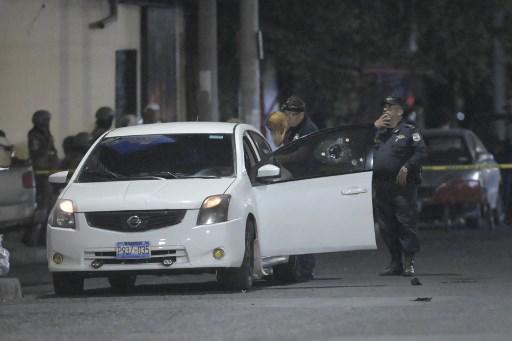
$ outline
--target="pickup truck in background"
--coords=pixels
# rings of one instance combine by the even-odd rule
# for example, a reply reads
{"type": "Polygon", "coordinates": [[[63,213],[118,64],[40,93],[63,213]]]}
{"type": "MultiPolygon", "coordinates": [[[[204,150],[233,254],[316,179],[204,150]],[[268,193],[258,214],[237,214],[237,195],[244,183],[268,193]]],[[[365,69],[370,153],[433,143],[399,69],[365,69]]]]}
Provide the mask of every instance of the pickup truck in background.
{"type": "Polygon", "coordinates": [[[36,197],[34,173],[29,161],[17,159],[14,155],[13,147],[2,133],[0,136],[0,234],[13,230],[26,228],[31,226],[33,222],[33,218],[36,208],[36,197]]]}

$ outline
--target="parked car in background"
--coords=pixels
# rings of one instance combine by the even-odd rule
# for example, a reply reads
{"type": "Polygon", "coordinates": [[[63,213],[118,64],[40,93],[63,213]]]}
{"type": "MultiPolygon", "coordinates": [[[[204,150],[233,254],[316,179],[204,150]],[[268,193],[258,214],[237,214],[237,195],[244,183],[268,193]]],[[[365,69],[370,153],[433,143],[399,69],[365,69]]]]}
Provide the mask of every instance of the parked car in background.
{"type": "Polygon", "coordinates": [[[480,140],[472,131],[464,129],[428,129],[423,132],[428,151],[428,155],[423,172],[423,180],[418,189],[419,205],[419,218],[421,226],[443,226],[449,228],[464,226],[493,228],[504,219],[502,182],[500,170],[493,157],[480,140]]]}
{"type": "Polygon", "coordinates": [[[34,174],[31,166],[27,161],[19,160],[14,156],[13,147],[4,135],[0,133],[0,233],[5,232],[9,230],[22,228],[31,225],[36,206],[34,174]]]}
{"type": "Polygon", "coordinates": [[[376,248],[371,195],[372,170],[371,166],[372,130],[368,127],[351,127],[330,129],[311,134],[273,152],[259,131],[247,124],[203,122],[181,122],[143,125],[115,129],[107,133],[91,147],[69,180],[67,171],[50,175],[51,183],[67,183],[48,219],[47,257],[56,295],[64,295],[82,292],[85,277],[107,277],[114,290],[126,290],[133,286],[138,274],[167,274],[189,272],[216,272],[220,284],[231,289],[251,289],[253,278],[271,274],[269,267],[279,272],[296,272],[296,262],[290,261],[291,255],[376,248]]]}

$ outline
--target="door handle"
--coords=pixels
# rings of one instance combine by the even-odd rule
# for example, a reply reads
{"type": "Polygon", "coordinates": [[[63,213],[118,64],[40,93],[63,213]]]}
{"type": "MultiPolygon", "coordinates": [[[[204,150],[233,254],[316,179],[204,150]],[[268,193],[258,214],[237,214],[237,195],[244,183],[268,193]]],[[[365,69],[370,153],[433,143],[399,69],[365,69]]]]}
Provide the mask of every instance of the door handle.
{"type": "Polygon", "coordinates": [[[358,187],[349,187],[351,188],[344,189],[341,191],[342,195],[351,195],[367,193],[367,189],[358,187]]]}

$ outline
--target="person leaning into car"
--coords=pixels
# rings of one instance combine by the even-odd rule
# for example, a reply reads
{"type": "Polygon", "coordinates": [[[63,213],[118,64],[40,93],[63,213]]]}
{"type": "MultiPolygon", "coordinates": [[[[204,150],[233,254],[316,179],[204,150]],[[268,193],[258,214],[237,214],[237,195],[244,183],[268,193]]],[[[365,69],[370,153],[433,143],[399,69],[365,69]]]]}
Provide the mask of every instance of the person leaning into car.
{"type": "Polygon", "coordinates": [[[379,275],[398,275],[411,276],[415,274],[414,264],[415,260],[414,255],[419,251],[420,247],[416,231],[417,184],[421,182],[421,162],[426,158],[426,147],[421,134],[414,124],[403,117],[404,109],[402,100],[398,97],[386,97],[383,102],[383,114],[373,123],[377,130],[375,137],[373,168],[376,208],[381,235],[391,255],[391,262],[379,275]]]}
{"type": "MultiPolygon", "coordinates": [[[[284,136],[282,143],[286,145],[302,137],[312,133],[318,130],[318,128],[312,120],[305,113],[306,106],[302,99],[297,96],[290,96],[281,107],[281,111],[285,114],[288,121],[288,128],[284,136]]],[[[290,262],[294,262],[298,271],[298,276],[297,280],[301,280],[312,279],[314,276],[314,271],[316,264],[316,258],[314,254],[306,254],[308,255],[290,256],[290,262]]]]}

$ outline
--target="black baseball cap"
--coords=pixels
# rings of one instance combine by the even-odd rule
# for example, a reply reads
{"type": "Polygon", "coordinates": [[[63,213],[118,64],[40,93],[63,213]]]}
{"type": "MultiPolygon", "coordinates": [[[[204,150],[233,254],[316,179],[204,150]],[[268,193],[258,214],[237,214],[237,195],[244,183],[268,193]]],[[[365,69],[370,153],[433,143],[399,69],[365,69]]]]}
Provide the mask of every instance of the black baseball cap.
{"type": "Polygon", "coordinates": [[[387,96],[382,102],[382,104],[383,106],[387,104],[388,105],[398,105],[402,107],[404,106],[402,98],[398,97],[391,96],[387,96]]]}
{"type": "Polygon", "coordinates": [[[300,113],[305,111],[305,104],[303,100],[297,96],[290,96],[281,107],[281,111],[286,112],[284,111],[291,112],[295,112],[300,113]]]}

